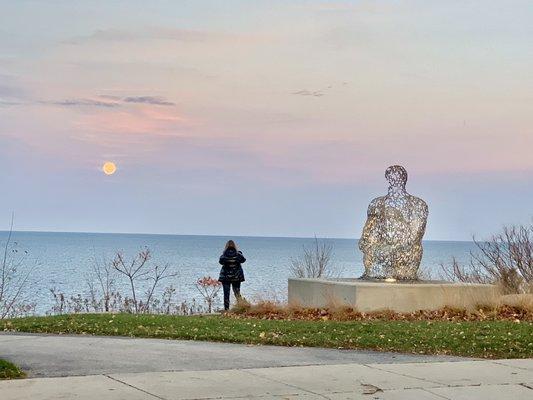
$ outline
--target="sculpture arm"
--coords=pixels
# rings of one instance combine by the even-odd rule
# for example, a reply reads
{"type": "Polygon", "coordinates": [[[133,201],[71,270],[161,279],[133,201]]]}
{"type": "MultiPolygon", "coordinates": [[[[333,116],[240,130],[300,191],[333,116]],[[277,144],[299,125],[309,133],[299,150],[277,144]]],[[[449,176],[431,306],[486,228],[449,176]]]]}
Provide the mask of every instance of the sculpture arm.
{"type": "Polygon", "coordinates": [[[414,216],[416,217],[412,219],[410,224],[411,226],[412,235],[411,240],[412,244],[420,243],[425,232],[428,215],[429,212],[427,204],[421,199],[417,199],[417,201],[415,204],[415,211],[414,216]]]}
{"type": "Polygon", "coordinates": [[[367,211],[367,219],[363,228],[362,234],[359,243],[359,249],[363,251],[367,246],[370,239],[374,234],[374,228],[376,224],[377,220],[377,200],[379,199],[374,199],[370,204],[367,211]]]}
{"type": "Polygon", "coordinates": [[[419,225],[419,229],[418,233],[421,238],[422,238],[425,232],[426,228],[427,220],[429,213],[428,205],[424,202],[422,202],[422,206],[421,207],[422,211],[422,215],[423,215],[421,224],[419,225]]]}

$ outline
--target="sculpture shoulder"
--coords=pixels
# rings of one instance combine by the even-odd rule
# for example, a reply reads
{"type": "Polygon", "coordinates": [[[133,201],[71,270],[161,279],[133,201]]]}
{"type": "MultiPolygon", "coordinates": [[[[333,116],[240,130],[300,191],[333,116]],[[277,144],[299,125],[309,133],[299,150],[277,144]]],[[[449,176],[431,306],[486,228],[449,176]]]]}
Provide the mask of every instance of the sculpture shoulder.
{"type": "Polygon", "coordinates": [[[370,203],[368,207],[368,213],[371,214],[375,213],[376,211],[384,205],[385,200],[385,196],[379,196],[381,197],[374,198],[370,203]]]}
{"type": "Polygon", "coordinates": [[[428,206],[426,202],[422,199],[418,197],[411,195],[409,195],[411,204],[413,204],[415,208],[419,210],[423,213],[427,214],[428,212],[428,206]]]}

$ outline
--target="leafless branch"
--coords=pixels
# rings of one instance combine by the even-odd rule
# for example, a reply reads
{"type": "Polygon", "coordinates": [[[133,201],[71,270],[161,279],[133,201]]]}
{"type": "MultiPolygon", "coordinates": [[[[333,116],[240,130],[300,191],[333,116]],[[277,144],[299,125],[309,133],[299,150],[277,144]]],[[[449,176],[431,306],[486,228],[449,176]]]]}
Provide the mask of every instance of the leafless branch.
{"type": "Polygon", "coordinates": [[[151,253],[149,249],[145,248],[132,258],[130,262],[126,262],[122,253],[118,251],[112,264],[116,271],[124,275],[128,280],[130,285],[135,313],[139,313],[139,304],[137,297],[135,282],[151,272],[147,269],[143,269],[151,257],[151,253]]]}
{"type": "Polygon", "coordinates": [[[0,266],[0,320],[10,316],[16,316],[20,311],[31,310],[31,306],[22,300],[23,294],[28,282],[33,269],[31,268],[24,271],[21,269],[26,258],[27,252],[19,253],[16,247],[12,245],[12,238],[14,222],[14,215],[12,212],[10,226],[6,242],[3,249],[3,254],[0,266]]]}
{"type": "Polygon", "coordinates": [[[318,278],[331,276],[333,272],[331,263],[333,252],[333,246],[323,241],[319,241],[315,236],[313,247],[311,248],[303,247],[303,255],[297,258],[293,258],[291,261],[290,270],[294,276],[304,278],[318,278]]]}
{"type": "Polygon", "coordinates": [[[483,283],[497,283],[502,287],[505,293],[521,293],[533,291],[533,224],[528,225],[508,226],[504,227],[501,233],[494,235],[487,241],[480,241],[474,240],[477,250],[471,253],[471,258],[468,268],[462,267],[454,258],[451,265],[441,265],[444,276],[453,281],[483,283]]]}

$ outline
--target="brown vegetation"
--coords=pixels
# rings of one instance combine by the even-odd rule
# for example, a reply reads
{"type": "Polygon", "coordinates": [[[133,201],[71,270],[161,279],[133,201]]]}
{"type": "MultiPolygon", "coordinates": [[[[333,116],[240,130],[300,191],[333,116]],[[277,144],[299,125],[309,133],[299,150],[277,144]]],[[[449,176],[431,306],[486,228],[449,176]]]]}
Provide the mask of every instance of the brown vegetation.
{"type": "Polygon", "coordinates": [[[400,313],[387,310],[372,312],[361,312],[354,308],[334,306],[321,308],[305,308],[267,301],[263,301],[253,304],[242,302],[235,306],[227,316],[235,318],[246,318],[272,320],[296,320],[317,321],[321,320],[348,321],[395,320],[418,321],[474,321],[497,320],[508,320],[517,322],[524,321],[533,321],[533,295],[523,295],[515,298],[503,296],[497,304],[489,305],[481,305],[472,310],[445,307],[445,308],[433,311],[422,310],[409,313],[400,313]]]}

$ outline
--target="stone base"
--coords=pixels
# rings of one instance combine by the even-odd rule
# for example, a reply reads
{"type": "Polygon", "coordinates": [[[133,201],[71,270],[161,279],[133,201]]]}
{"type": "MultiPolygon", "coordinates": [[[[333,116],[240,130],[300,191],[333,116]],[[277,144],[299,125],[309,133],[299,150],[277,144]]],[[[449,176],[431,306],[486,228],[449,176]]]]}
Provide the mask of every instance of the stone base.
{"type": "Polygon", "coordinates": [[[491,304],[497,299],[499,292],[496,286],[483,284],[454,283],[437,281],[401,282],[381,282],[352,279],[334,279],[289,278],[288,287],[288,300],[290,304],[307,307],[351,306],[362,312],[368,312],[382,310],[390,310],[398,312],[411,312],[421,310],[436,310],[446,306],[467,309],[472,309],[478,305],[491,304]]]}

